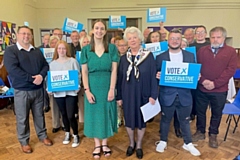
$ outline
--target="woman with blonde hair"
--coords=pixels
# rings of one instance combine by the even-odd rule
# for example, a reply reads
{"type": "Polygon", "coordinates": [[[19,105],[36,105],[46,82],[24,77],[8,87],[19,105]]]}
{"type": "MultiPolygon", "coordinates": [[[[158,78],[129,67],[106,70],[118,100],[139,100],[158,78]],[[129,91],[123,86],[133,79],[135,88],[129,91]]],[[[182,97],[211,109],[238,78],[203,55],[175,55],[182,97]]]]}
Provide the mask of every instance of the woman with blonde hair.
{"type": "Polygon", "coordinates": [[[80,44],[81,48],[82,48],[90,43],[91,39],[92,38],[88,35],[84,35],[86,36],[82,36],[80,39],[80,44]]]}

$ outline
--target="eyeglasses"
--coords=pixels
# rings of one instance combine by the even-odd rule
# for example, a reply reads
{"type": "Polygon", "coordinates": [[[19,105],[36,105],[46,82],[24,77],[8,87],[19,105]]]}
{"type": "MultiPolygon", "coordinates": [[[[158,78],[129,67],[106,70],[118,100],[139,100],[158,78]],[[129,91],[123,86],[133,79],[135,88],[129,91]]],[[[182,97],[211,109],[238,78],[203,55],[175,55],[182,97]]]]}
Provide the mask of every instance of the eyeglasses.
{"type": "Polygon", "coordinates": [[[62,34],[53,33],[53,35],[57,36],[58,35],[64,35],[62,34]]]}
{"type": "Polygon", "coordinates": [[[23,32],[24,33],[19,33],[17,34],[21,34],[25,36],[25,35],[30,36],[31,36],[31,33],[27,33],[23,32]]]}
{"type": "Polygon", "coordinates": [[[177,37],[172,37],[170,38],[169,39],[169,40],[174,41],[174,40],[179,41],[182,39],[178,37],[176,38],[177,37]]]}
{"type": "Polygon", "coordinates": [[[203,34],[207,32],[204,31],[197,31],[196,34],[203,34]]]}
{"type": "Polygon", "coordinates": [[[118,47],[126,47],[128,45],[118,45],[118,47]]]}

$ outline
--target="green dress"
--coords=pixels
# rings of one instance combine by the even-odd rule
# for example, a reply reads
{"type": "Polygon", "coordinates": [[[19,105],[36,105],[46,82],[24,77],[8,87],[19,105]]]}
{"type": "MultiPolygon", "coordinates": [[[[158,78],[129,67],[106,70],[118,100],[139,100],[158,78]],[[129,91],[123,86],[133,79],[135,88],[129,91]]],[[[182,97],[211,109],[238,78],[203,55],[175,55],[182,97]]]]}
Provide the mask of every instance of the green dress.
{"type": "Polygon", "coordinates": [[[111,73],[112,62],[118,62],[119,58],[117,49],[115,45],[109,44],[108,49],[109,49],[108,53],[103,53],[100,58],[95,52],[90,51],[90,45],[83,47],[81,53],[81,64],[87,64],[88,68],[88,80],[90,91],[94,95],[95,99],[95,104],[90,104],[87,99],[85,94],[84,98],[84,133],[87,137],[94,138],[104,139],[113,136],[114,133],[117,132],[117,110],[115,98],[112,102],[107,101],[108,96],[108,92],[110,87],[111,73]]]}

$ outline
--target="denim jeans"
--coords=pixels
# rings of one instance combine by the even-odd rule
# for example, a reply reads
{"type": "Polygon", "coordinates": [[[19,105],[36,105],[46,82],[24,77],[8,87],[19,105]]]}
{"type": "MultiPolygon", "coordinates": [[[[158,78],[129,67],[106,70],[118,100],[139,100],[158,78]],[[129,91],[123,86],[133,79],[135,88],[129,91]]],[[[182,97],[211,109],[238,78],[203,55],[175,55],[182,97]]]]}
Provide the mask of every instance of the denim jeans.
{"type": "Polygon", "coordinates": [[[184,143],[187,144],[192,142],[191,136],[190,125],[189,120],[190,122],[190,115],[192,108],[192,106],[182,106],[179,100],[178,96],[177,95],[172,105],[170,106],[161,106],[162,110],[162,115],[160,123],[160,140],[165,141],[167,142],[168,138],[169,129],[171,121],[174,115],[175,110],[180,124],[180,128],[182,132],[183,140],[184,138],[184,143]]]}
{"type": "Polygon", "coordinates": [[[219,132],[219,130],[218,129],[221,121],[222,115],[222,111],[226,102],[227,94],[227,92],[218,92],[211,93],[203,92],[198,89],[196,94],[196,106],[197,120],[196,124],[197,126],[197,130],[201,131],[201,133],[205,133],[206,125],[206,111],[210,103],[211,113],[211,117],[209,130],[209,134],[218,134],[219,132]]]}

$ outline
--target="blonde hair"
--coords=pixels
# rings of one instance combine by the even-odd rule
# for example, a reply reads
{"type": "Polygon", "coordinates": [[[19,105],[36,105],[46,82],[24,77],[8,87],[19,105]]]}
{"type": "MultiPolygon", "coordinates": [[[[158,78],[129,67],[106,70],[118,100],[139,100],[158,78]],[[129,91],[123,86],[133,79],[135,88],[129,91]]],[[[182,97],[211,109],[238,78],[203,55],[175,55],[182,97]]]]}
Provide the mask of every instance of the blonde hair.
{"type": "Polygon", "coordinates": [[[59,41],[60,40],[58,36],[57,36],[51,35],[53,36],[50,36],[49,42],[49,46],[53,40],[56,39],[59,41]]]}
{"type": "Polygon", "coordinates": [[[86,35],[80,38],[80,44],[81,48],[83,48],[82,44],[85,38],[86,38],[90,41],[89,42],[91,41],[91,37],[88,35],[86,35]]]}

